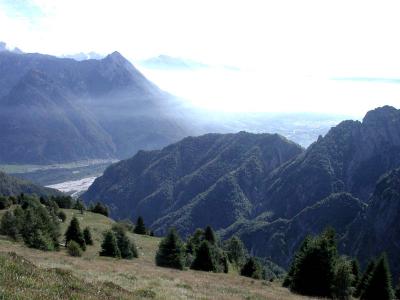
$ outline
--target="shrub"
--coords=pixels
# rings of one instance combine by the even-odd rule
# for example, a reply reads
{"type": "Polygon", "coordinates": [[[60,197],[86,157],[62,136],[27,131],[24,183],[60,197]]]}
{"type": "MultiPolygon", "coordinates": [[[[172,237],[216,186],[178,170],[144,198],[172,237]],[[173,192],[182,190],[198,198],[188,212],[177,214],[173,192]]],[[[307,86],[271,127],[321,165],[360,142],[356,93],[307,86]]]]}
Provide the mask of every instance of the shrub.
{"type": "Polygon", "coordinates": [[[183,244],[180,238],[175,229],[171,229],[168,234],[161,242],[158,250],[156,256],[156,263],[158,266],[165,267],[173,268],[182,270],[185,264],[184,261],[184,249],[183,244]]]}
{"type": "Polygon", "coordinates": [[[145,235],[146,233],[146,229],[143,218],[140,216],[139,216],[136,223],[134,231],[134,233],[142,235],[145,235]]]}
{"type": "Polygon", "coordinates": [[[66,212],[60,211],[59,210],[58,215],[59,219],[64,223],[66,221],[67,217],[65,213],[66,212]]]}
{"type": "Polygon", "coordinates": [[[110,230],[104,233],[104,238],[102,243],[101,246],[100,256],[106,256],[120,258],[121,254],[119,250],[116,237],[113,231],[111,230],[110,230]]]}
{"type": "Polygon", "coordinates": [[[66,245],[70,241],[74,241],[79,244],[81,248],[85,251],[86,249],[86,245],[84,237],[82,231],[81,231],[78,219],[75,217],[73,217],[67,230],[65,233],[66,245]]]}
{"type": "Polygon", "coordinates": [[[6,211],[1,220],[0,227],[0,233],[4,235],[6,235],[14,239],[17,239],[18,232],[18,222],[16,217],[13,212],[9,211],[6,211]]]}
{"type": "Polygon", "coordinates": [[[6,209],[10,207],[12,204],[12,202],[8,197],[0,196],[0,210],[6,209]]]}
{"type": "Polygon", "coordinates": [[[249,277],[255,279],[262,279],[263,268],[262,267],[260,263],[256,258],[252,257],[250,257],[241,269],[240,274],[242,276],[249,277]]]}
{"type": "Polygon", "coordinates": [[[79,244],[72,240],[67,243],[67,250],[70,256],[78,257],[82,256],[82,250],[79,244]]]}
{"type": "Polygon", "coordinates": [[[94,213],[96,213],[101,214],[107,217],[109,216],[109,211],[107,207],[99,202],[97,202],[95,206],[90,210],[94,213]]]}

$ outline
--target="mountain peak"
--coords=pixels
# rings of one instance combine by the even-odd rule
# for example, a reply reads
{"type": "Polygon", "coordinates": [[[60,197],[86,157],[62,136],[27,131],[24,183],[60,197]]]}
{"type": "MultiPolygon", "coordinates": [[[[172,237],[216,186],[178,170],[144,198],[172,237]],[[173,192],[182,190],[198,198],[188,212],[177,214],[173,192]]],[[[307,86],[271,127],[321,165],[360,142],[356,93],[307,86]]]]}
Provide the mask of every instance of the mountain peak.
{"type": "Polygon", "coordinates": [[[115,62],[125,62],[127,61],[125,57],[122,56],[120,52],[116,51],[113,52],[105,57],[105,60],[111,60],[115,62]]]}
{"type": "Polygon", "coordinates": [[[381,120],[386,120],[398,114],[399,114],[400,110],[398,110],[395,108],[391,106],[385,105],[387,106],[379,107],[377,108],[368,112],[367,113],[363,119],[363,123],[367,123],[374,122],[381,120]]]}

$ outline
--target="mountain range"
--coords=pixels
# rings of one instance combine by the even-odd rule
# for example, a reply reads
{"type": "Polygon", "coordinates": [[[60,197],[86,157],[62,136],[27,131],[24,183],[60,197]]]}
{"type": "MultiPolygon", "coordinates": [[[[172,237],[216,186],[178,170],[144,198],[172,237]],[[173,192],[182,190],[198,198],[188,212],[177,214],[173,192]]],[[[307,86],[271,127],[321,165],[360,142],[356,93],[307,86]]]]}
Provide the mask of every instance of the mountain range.
{"type": "MultiPolygon", "coordinates": [[[[287,267],[294,252],[306,235],[319,232],[329,225],[336,229],[341,247],[347,254],[356,254],[364,265],[371,254],[376,255],[380,249],[387,249],[391,262],[398,258],[393,255],[399,251],[396,239],[400,228],[394,221],[399,215],[398,171],[392,171],[400,166],[400,110],[386,106],[368,112],[362,121],[345,121],[334,127],[305,150],[298,145],[278,135],[241,133],[224,135],[208,135],[188,138],[157,151],[141,151],[132,158],[110,166],[102,177],[98,178],[83,197],[87,201],[101,200],[110,206],[113,215],[118,218],[133,218],[141,214],[157,234],[164,234],[169,227],[174,226],[185,236],[196,228],[211,224],[225,238],[235,234],[240,236],[253,254],[269,258],[282,266],[287,267]],[[386,239],[381,248],[372,246],[380,239],[386,239]]],[[[395,264],[394,271],[398,273],[399,269],[395,264]]]]}
{"type": "Polygon", "coordinates": [[[184,124],[175,111],[176,99],[150,82],[130,63],[119,53],[115,52],[100,60],[89,60],[79,61],[39,54],[21,54],[8,51],[0,51],[0,126],[2,130],[0,136],[0,163],[24,163],[45,164],[78,161],[94,159],[125,158],[135,154],[137,150],[158,148],[187,135],[191,124],[184,124]]]}

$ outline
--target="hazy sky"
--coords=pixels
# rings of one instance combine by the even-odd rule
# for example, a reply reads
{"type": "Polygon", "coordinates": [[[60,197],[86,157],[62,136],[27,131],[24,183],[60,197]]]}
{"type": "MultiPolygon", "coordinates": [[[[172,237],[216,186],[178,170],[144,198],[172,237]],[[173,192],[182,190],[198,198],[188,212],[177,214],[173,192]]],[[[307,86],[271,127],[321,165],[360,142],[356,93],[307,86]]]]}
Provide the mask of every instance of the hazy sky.
{"type": "Polygon", "coordinates": [[[400,1],[317,1],[297,0],[292,1],[212,0],[193,1],[187,0],[127,0],[97,1],[85,0],[0,0],[0,39],[27,52],[40,52],[58,55],[81,52],[109,53],[117,49],[132,61],[161,54],[185,57],[212,64],[224,64],[237,66],[246,71],[241,73],[171,74],[148,72],[148,76],[166,89],[192,99],[195,103],[210,107],[225,107],[230,104],[236,110],[247,108],[279,111],[283,110],[336,112],[361,114],[375,106],[388,104],[400,106],[400,83],[395,80],[384,80],[400,78],[400,1]],[[346,78],[352,80],[338,81],[329,78],[346,78]],[[364,78],[380,78],[373,81],[364,78]]]}

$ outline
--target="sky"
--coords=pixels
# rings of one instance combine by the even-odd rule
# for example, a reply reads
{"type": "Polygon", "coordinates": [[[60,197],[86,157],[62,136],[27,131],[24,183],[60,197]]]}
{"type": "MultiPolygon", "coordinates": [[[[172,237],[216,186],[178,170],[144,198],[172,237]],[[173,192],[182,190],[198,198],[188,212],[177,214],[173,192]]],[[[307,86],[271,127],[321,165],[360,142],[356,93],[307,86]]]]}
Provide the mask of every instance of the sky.
{"type": "Polygon", "coordinates": [[[58,55],[93,51],[104,54],[117,50],[130,60],[135,61],[162,54],[192,59],[212,65],[228,65],[240,68],[241,72],[214,68],[193,72],[142,71],[163,88],[180,96],[187,98],[194,104],[209,108],[234,110],[307,111],[361,115],[371,108],[387,104],[400,106],[400,51],[399,31],[400,27],[400,1],[369,1],[281,0],[277,1],[259,0],[198,0],[115,0],[109,1],[95,0],[0,0],[0,39],[27,52],[37,52],[58,55]]]}

